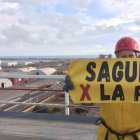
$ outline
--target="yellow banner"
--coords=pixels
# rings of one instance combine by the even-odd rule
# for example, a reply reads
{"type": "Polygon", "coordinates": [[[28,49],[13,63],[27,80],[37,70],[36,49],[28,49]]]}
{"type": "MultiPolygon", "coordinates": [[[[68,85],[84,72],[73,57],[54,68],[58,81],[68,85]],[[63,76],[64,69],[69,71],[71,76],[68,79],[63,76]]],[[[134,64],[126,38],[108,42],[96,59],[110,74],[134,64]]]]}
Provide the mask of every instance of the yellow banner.
{"type": "Polygon", "coordinates": [[[120,102],[139,103],[140,101],[140,59],[136,58],[130,58],[126,59],[122,58],[112,59],[105,58],[107,59],[89,59],[79,60],[72,62],[68,71],[68,73],[74,86],[74,90],[70,90],[70,95],[74,103],[111,103],[116,102],[114,103],[120,102]]]}

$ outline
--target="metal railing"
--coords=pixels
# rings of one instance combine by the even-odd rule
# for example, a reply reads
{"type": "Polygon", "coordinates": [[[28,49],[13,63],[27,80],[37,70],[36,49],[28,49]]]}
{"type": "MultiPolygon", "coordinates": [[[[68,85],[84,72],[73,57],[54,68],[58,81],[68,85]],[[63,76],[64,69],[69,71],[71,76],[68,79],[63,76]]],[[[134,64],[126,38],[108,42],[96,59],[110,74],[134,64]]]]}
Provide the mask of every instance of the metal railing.
{"type": "MultiPolygon", "coordinates": [[[[99,108],[99,106],[87,106],[83,105],[85,106],[75,105],[70,105],[69,100],[70,100],[69,97],[69,93],[66,92],[61,89],[55,89],[39,88],[22,88],[8,87],[6,88],[0,88],[0,90],[4,91],[5,90],[19,90],[36,91],[55,91],[61,93],[63,93],[65,96],[65,100],[64,104],[54,103],[46,103],[26,102],[25,100],[25,102],[11,101],[0,101],[0,104],[4,104],[21,105],[31,105],[31,106],[35,105],[46,106],[51,107],[49,106],[60,107],[65,108],[65,115],[69,115],[70,113],[70,107],[75,108],[81,108],[85,109],[94,108],[99,108]]],[[[11,74],[0,74],[0,78],[28,78],[45,79],[52,79],[63,80],[65,79],[65,75],[28,75],[15,74],[9,73],[11,74]]]]}
{"type": "MultiPolygon", "coordinates": [[[[55,104],[39,103],[20,102],[8,101],[0,101],[0,104],[12,104],[16,105],[14,104],[19,105],[37,105],[46,106],[50,106],[65,107],[65,115],[69,115],[69,93],[65,92],[65,100],[65,104],[55,104]]],[[[11,73],[7,74],[3,73],[5,74],[0,74],[0,78],[30,78],[45,79],[54,79],[63,80],[65,79],[65,75],[27,75],[11,73]]],[[[64,92],[63,90],[58,90],[48,89],[32,88],[25,88],[27,89],[23,88],[0,88],[0,90],[25,90],[40,91],[55,91],[64,92]]]]}

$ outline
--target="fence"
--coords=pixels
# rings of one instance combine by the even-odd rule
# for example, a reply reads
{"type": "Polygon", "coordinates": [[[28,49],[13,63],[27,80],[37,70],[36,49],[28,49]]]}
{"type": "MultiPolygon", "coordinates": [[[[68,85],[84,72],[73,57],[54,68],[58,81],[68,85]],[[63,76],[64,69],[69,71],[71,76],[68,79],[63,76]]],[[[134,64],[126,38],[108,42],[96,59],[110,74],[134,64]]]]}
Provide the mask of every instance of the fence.
{"type": "MultiPolygon", "coordinates": [[[[6,104],[21,105],[33,105],[48,106],[61,107],[65,108],[65,115],[69,115],[70,113],[69,108],[72,107],[77,108],[75,107],[82,108],[83,108],[83,106],[75,105],[70,105],[69,102],[69,93],[66,92],[61,89],[62,90],[58,89],[52,89],[30,88],[13,88],[7,87],[9,88],[0,88],[0,90],[4,91],[4,90],[8,91],[6,90],[21,90],[36,91],[53,91],[64,92],[65,98],[65,104],[61,104],[55,103],[56,104],[43,103],[39,103],[25,102],[9,101],[0,101],[0,104],[6,104]]],[[[49,76],[45,75],[27,75],[19,74],[15,74],[9,73],[11,74],[0,74],[0,78],[30,78],[45,79],[56,79],[63,80],[65,79],[65,75],[47,75],[49,76]]],[[[84,106],[84,108],[100,108],[97,106],[84,106]]]]}

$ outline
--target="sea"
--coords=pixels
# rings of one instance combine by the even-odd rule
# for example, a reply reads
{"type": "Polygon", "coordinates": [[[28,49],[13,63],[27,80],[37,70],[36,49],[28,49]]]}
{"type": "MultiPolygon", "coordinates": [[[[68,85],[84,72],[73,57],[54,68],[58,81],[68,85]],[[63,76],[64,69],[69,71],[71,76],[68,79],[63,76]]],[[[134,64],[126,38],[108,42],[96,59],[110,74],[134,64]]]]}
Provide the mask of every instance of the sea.
{"type": "Polygon", "coordinates": [[[17,60],[21,61],[19,60],[24,61],[35,61],[38,60],[36,61],[43,60],[52,60],[63,59],[61,60],[66,59],[75,59],[90,58],[96,58],[100,56],[98,55],[53,55],[49,56],[0,56],[0,60],[13,61],[17,61],[17,60]]]}
{"type": "Polygon", "coordinates": [[[34,61],[38,60],[36,61],[43,60],[50,60],[63,59],[61,60],[66,59],[80,59],[84,58],[82,59],[86,58],[84,59],[88,58],[86,59],[93,58],[99,58],[99,55],[53,55],[49,56],[0,56],[0,60],[8,60],[6,61],[11,60],[17,61],[15,60],[30,61],[34,61]]]}

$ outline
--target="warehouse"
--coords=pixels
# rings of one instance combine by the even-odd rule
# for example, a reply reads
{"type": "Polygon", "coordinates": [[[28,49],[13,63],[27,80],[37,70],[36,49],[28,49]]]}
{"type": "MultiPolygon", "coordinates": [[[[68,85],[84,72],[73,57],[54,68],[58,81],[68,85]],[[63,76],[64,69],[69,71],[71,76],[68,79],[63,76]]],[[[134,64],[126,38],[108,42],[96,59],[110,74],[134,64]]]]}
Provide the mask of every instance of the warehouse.
{"type": "Polygon", "coordinates": [[[49,75],[54,74],[55,71],[56,73],[56,69],[54,68],[46,67],[48,68],[43,68],[30,71],[31,74],[36,75],[49,75]]]}
{"type": "Polygon", "coordinates": [[[12,85],[12,81],[9,79],[4,78],[0,78],[0,88],[11,87],[12,85]]]}

